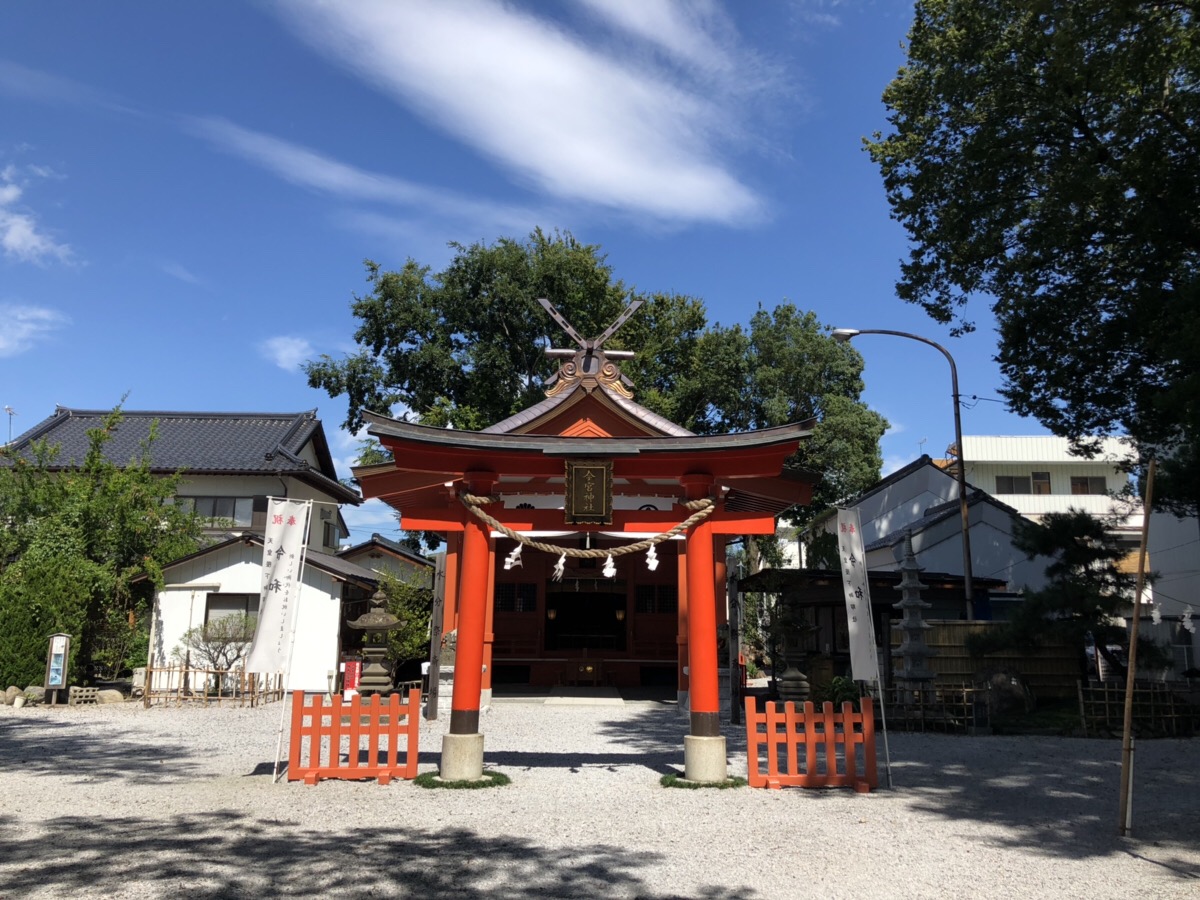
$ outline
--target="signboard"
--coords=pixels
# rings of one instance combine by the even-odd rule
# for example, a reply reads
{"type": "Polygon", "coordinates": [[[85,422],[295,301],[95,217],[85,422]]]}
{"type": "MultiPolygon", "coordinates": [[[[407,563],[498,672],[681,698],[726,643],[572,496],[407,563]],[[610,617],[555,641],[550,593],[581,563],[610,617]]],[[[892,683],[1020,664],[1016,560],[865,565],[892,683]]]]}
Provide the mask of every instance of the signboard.
{"type": "Polygon", "coordinates": [[[60,690],[66,687],[67,666],[69,657],[70,636],[66,634],[56,634],[51,636],[48,650],[46,672],[44,686],[46,690],[60,690]]]}
{"type": "Polygon", "coordinates": [[[343,699],[349,701],[357,692],[361,679],[363,663],[360,659],[345,659],[341,664],[343,675],[343,699]]]}
{"type": "Polygon", "coordinates": [[[566,461],[565,521],[569,524],[612,524],[612,462],[593,460],[566,461]]]}
{"type": "Polygon", "coordinates": [[[838,542],[846,604],[848,631],[848,640],[853,678],[857,681],[877,682],[879,678],[878,659],[875,643],[864,546],[862,538],[859,511],[855,509],[838,509],[838,542]]]}
{"type": "Polygon", "coordinates": [[[290,650],[301,586],[301,569],[312,502],[271,497],[269,501],[265,531],[259,615],[253,643],[245,664],[246,672],[273,673],[285,671],[290,661],[290,650]]]}

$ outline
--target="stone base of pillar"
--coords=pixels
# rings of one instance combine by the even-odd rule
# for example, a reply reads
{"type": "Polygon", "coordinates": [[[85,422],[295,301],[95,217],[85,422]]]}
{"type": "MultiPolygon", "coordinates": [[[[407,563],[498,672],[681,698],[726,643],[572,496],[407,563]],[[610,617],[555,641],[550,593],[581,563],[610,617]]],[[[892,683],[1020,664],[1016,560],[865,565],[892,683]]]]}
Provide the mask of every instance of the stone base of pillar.
{"type": "Polygon", "coordinates": [[[702,736],[684,735],[684,778],[688,781],[706,783],[721,783],[728,779],[728,770],[726,754],[726,738],[722,736],[702,736]]]}
{"type": "Polygon", "coordinates": [[[442,741],[441,762],[439,776],[443,781],[473,781],[482,779],[483,769],[484,734],[444,734],[442,741]]]}

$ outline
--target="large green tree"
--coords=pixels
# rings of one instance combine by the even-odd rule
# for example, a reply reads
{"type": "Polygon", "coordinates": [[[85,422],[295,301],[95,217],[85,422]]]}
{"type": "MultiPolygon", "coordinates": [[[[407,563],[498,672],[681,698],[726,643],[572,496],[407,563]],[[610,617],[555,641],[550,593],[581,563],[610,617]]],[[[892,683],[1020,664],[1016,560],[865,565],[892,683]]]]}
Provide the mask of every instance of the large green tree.
{"type": "Polygon", "coordinates": [[[634,384],[638,403],[698,433],[746,430],[817,418],[815,433],[792,462],[823,474],[817,504],[826,504],[859,491],[878,478],[881,461],[879,442],[887,422],[860,402],[862,358],[853,348],[833,341],[814,315],[785,302],[771,312],[760,308],[747,325],[710,323],[702,300],[672,293],[636,293],[617,279],[599,247],[579,243],[569,234],[548,235],[537,229],[525,240],[503,238],[492,244],[452,245],[456,255],[439,273],[410,259],[398,273],[367,263],[370,292],[353,300],[358,352],[339,361],[324,356],[306,366],[310,384],[348,400],[347,428],[359,427],[363,410],[387,411],[401,407],[422,423],[479,429],[538,402],[556,365],[544,352],[549,343],[568,347],[569,340],[536,301],[548,297],[583,337],[599,335],[634,298],[645,303],[604,346],[637,351],[621,368],[634,384]]]}
{"type": "Polygon", "coordinates": [[[976,296],[990,301],[999,325],[999,360],[1010,406],[1085,447],[1089,436],[1128,434],[1147,453],[1166,455],[1162,496],[1178,508],[1195,509],[1200,492],[1196,446],[1200,436],[1200,117],[1200,33],[1195,2],[1109,0],[918,0],[904,67],[883,93],[892,129],[866,143],[881,171],[894,217],[903,224],[913,244],[897,292],[961,333],[974,327],[967,303],[976,296]]]}
{"type": "MultiPolygon", "coordinates": [[[[1135,580],[1121,565],[1128,552],[1113,535],[1112,525],[1085,512],[1074,510],[1063,513],[1050,513],[1037,522],[1019,518],[1012,543],[1030,559],[1043,558],[1051,560],[1045,571],[1047,582],[1041,590],[1026,592],[1024,601],[1016,608],[1011,619],[995,629],[968,636],[967,646],[974,656],[1009,649],[1024,650],[1053,639],[1080,650],[1081,672],[1086,673],[1085,645],[1094,642],[1097,651],[1119,670],[1124,664],[1109,650],[1110,645],[1128,645],[1128,634],[1122,619],[1133,599],[1135,580]]],[[[1151,668],[1170,664],[1166,654],[1151,641],[1142,638],[1138,652],[1142,665],[1151,668]]]]}
{"type": "Polygon", "coordinates": [[[0,683],[23,685],[41,682],[49,635],[60,632],[74,637],[71,676],[77,682],[94,666],[112,672],[129,662],[128,656],[140,645],[153,586],[161,581],[163,564],[191,552],[199,545],[200,525],[195,516],[169,504],[178,480],[150,473],[153,433],[136,458],[118,466],[104,451],[122,417],[117,408],[101,427],[89,432],[89,448],[83,461],[57,461],[57,448],[36,442],[27,456],[0,451],[0,629],[0,683]]]}

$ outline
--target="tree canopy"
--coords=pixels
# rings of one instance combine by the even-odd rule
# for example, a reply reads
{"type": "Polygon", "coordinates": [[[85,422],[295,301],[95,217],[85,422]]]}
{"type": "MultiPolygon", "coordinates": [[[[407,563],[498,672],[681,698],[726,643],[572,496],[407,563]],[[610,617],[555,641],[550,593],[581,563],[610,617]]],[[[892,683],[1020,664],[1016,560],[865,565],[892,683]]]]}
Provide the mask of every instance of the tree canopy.
{"type": "Polygon", "coordinates": [[[35,442],[30,455],[0,454],[0,544],[0,682],[21,685],[41,682],[49,635],[57,632],[73,636],[71,678],[77,681],[95,665],[114,673],[130,663],[129,655],[145,642],[144,625],[149,596],[162,576],[162,565],[197,549],[201,527],[195,516],[169,503],[179,479],[151,474],[150,464],[154,433],[142,447],[139,457],[120,467],[105,457],[105,447],[122,418],[118,407],[101,428],[89,430],[89,448],[83,461],[57,461],[58,448],[35,442]]]}
{"type": "Polygon", "coordinates": [[[867,141],[867,149],[880,168],[894,217],[903,224],[913,245],[898,282],[898,294],[961,332],[975,327],[966,305],[977,296],[990,301],[999,325],[999,361],[1010,406],[1085,448],[1089,437],[1125,433],[1145,451],[1164,457],[1164,497],[1193,510],[1200,495],[1196,443],[1200,436],[1200,303],[1197,296],[1200,255],[1200,43],[1193,3],[1111,0],[918,0],[904,66],[883,93],[892,130],[867,141]]]}
{"type": "MultiPolygon", "coordinates": [[[[1098,652],[1119,668],[1124,665],[1108,650],[1109,645],[1126,645],[1129,638],[1121,617],[1133,600],[1135,580],[1120,564],[1128,552],[1113,535],[1112,525],[1087,513],[1073,510],[1063,513],[1049,513],[1038,522],[1016,519],[1013,544],[1031,559],[1042,557],[1052,560],[1046,567],[1047,584],[1039,591],[1026,591],[1024,602],[1017,606],[1010,620],[996,629],[969,635],[967,646],[974,656],[1007,649],[1025,650],[1052,639],[1082,651],[1086,644],[1094,643],[1098,652]]],[[[1148,639],[1139,642],[1138,656],[1148,668],[1170,664],[1164,652],[1148,639]]]]}
{"type": "Polygon", "coordinates": [[[637,293],[617,279],[599,247],[579,243],[568,233],[546,234],[537,229],[525,240],[502,238],[493,244],[451,245],[456,253],[447,267],[438,273],[410,259],[398,273],[367,262],[368,294],[353,298],[358,352],[338,361],[325,356],[306,365],[310,384],[348,400],[347,428],[358,429],[364,410],[397,411],[428,424],[477,430],[541,401],[544,381],[557,369],[544,350],[566,340],[536,301],[545,296],[585,336],[599,335],[635,297],[646,302],[604,346],[636,351],[636,358],[621,364],[643,406],[697,433],[739,431],[817,418],[815,433],[793,462],[824,474],[817,502],[827,503],[863,489],[878,478],[881,462],[879,441],[888,423],[860,401],[862,358],[852,347],[835,342],[814,315],[785,302],[770,312],[760,307],[747,325],[710,323],[703,300],[674,293],[637,293]]]}

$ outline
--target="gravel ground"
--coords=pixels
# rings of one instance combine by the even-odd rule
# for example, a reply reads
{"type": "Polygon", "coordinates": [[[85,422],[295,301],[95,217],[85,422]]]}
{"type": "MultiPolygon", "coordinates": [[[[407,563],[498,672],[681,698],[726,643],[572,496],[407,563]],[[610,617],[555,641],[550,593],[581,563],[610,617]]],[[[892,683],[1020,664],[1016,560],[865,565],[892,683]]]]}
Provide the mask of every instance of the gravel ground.
{"type": "MultiPolygon", "coordinates": [[[[1134,840],[1116,838],[1120,742],[1042,737],[966,737],[894,734],[889,738],[895,788],[860,796],[848,790],[666,790],[658,784],[661,774],[681,770],[684,721],[671,703],[631,702],[621,706],[563,706],[500,700],[483,717],[487,765],[511,776],[511,786],[481,791],[426,790],[407,782],[324,782],[317,786],[270,782],[281,709],[99,707],[0,709],[0,897],[487,897],[750,898],[979,897],[1200,898],[1200,740],[1139,741],[1135,775],[1134,840]]],[[[436,770],[446,712],[440,722],[422,723],[421,771],[436,770]]],[[[745,733],[727,730],[731,773],[745,774],[745,733]]]]}

